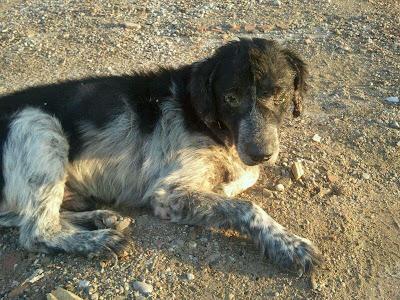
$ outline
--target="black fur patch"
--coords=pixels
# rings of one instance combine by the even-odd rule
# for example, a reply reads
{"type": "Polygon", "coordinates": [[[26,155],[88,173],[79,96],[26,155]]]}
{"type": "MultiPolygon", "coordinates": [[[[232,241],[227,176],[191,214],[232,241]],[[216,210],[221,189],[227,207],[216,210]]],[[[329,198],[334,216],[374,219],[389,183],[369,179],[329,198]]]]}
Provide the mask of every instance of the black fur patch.
{"type": "Polygon", "coordinates": [[[3,158],[4,146],[9,130],[9,125],[8,127],[9,122],[8,118],[0,118],[0,172],[0,203],[3,197],[3,191],[5,183],[3,172],[2,173],[3,167],[3,158]]]}

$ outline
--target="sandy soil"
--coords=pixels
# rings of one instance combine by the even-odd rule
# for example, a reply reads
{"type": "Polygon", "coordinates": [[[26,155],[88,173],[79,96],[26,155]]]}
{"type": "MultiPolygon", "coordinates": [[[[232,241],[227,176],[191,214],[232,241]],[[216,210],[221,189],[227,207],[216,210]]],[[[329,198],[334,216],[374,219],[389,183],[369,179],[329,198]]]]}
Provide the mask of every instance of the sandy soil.
{"type": "Polygon", "coordinates": [[[134,241],[134,255],[113,266],[104,262],[65,255],[50,256],[27,253],[17,245],[17,229],[0,229],[0,299],[42,299],[55,287],[62,287],[87,299],[141,299],[131,284],[136,280],[145,281],[153,286],[152,299],[400,299],[400,105],[387,102],[386,97],[400,97],[400,4],[396,1],[307,1],[156,1],[33,1],[1,0],[0,5],[0,93],[4,94],[31,85],[101,74],[120,74],[162,65],[176,65],[192,62],[208,55],[218,46],[238,36],[254,36],[276,39],[299,52],[309,64],[311,72],[311,89],[306,103],[307,111],[301,120],[288,119],[282,131],[282,154],[275,168],[266,167],[257,186],[242,196],[262,206],[276,219],[296,233],[313,240],[325,256],[326,264],[316,272],[314,282],[280,270],[261,257],[254,245],[234,232],[220,232],[174,225],[152,217],[149,211],[134,212],[136,222],[132,229],[134,241]],[[307,175],[300,181],[292,182],[288,176],[290,163],[302,159],[307,175]],[[275,192],[274,187],[279,181],[285,185],[285,192],[275,192]],[[311,139],[316,133],[322,137],[320,144],[311,139]],[[25,282],[33,274],[40,274],[31,282],[25,282]],[[188,273],[195,275],[188,280],[188,273]]]}

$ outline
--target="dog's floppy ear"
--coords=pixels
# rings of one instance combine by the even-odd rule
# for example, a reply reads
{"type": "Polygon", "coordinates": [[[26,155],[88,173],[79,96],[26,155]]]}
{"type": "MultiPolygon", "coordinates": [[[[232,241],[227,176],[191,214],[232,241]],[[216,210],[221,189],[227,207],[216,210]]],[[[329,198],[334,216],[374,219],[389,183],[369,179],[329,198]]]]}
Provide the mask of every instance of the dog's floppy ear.
{"type": "Polygon", "coordinates": [[[209,127],[217,121],[216,113],[216,105],[214,101],[214,97],[212,87],[213,82],[217,65],[216,59],[213,57],[197,63],[193,69],[191,75],[190,90],[191,102],[194,109],[199,118],[209,127]]]}
{"type": "Polygon", "coordinates": [[[199,118],[208,128],[217,139],[226,145],[231,144],[231,138],[227,129],[219,122],[217,114],[217,106],[215,97],[213,91],[213,82],[215,78],[216,71],[219,64],[218,59],[214,56],[203,61],[197,63],[193,69],[191,74],[190,87],[190,95],[192,107],[199,118]]]}
{"type": "Polygon", "coordinates": [[[293,112],[293,117],[299,117],[303,109],[303,98],[307,90],[308,86],[306,80],[308,76],[308,72],[306,64],[303,61],[297,54],[290,50],[286,49],[283,51],[285,55],[288,62],[294,71],[295,75],[293,85],[294,83],[294,95],[292,99],[294,107],[293,112]]]}

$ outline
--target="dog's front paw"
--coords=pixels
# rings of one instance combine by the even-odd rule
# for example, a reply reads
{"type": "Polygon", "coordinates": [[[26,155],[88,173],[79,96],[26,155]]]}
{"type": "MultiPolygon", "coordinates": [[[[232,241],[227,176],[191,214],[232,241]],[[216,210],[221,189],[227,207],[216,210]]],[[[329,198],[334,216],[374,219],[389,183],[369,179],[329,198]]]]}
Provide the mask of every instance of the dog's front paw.
{"type": "Polygon", "coordinates": [[[130,251],[132,246],[132,242],[130,238],[126,236],[122,233],[116,230],[110,229],[105,229],[103,230],[91,231],[92,235],[91,240],[89,240],[90,246],[90,251],[88,251],[88,256],[91,257],[114,258],[120,257],[124,257],[128,255],[130,251]]]}
{"type": "Polygon", "coordinates": [[[317,248],[308,240],[292,234],[287,234],[269,242],[265,250],[267,257],[283,268],[295,271],[301,275],[311,273],[316,266],[321,265],[323,261],[322,256],[317,248]]]}

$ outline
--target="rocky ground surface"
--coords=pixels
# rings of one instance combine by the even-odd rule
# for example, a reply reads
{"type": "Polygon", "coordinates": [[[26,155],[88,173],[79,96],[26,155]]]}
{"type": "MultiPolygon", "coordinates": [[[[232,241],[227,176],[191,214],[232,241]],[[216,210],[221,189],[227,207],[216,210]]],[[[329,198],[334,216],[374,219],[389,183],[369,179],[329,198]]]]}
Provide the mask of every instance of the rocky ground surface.
{"type": "Polygon", "coordinates": [[[83,298],[96,299],[388,299],[400,299],[400,105],[396,97],[400,97],[400,3],[394,0],[378,1],[313,1],[309,0],[273,1],[97,1],[1,0],[0,8],[0,94],[33,85],[92,75],[121,74],[162,65],[176,65],[193,62],[208,55],[218,46],[237,37],[259,37],[275,39],[299,52],[309,64],[311,72],[309,96],[305,116],[299,120],[288,119],[282,131],[282,149],[280,160],[274,168],[266,167],[258,184],[242,196],[264,207],[273,217],[293,231],[314,241],[325,257],[326,263],[311,280],[280,270],[261,257],[255,246],[248,240],[231,231],[224,232],[171,224],[152,217],[149,211],[136,211],[132,235],[134,239],[133,255],[115,263],[63,255],[52,256],[28,253],[18,246],[16,229],[0,229],[0,299],[42,299],[54,289],[63,288],[83,298]],[[290,164],[299,159],[305,168],[305,176],[299,181],[290,180],[290,164]],[[284,185],[284,191],[276,191],[276,184],[284,185]]]}

